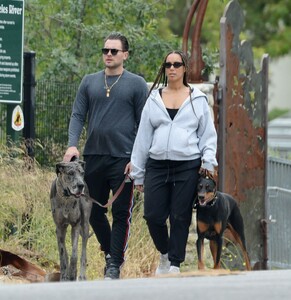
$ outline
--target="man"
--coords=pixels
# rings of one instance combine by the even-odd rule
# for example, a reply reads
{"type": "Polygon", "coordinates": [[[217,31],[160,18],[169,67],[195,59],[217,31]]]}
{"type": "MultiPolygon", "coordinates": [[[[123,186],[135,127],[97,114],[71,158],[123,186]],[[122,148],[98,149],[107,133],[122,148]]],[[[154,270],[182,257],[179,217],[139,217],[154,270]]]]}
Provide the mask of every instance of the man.
{"type": "MultiPolygon", "coordinates": [[[[111,189],[114,195],[129,171],[129,162],[134,141],[141,114],[148,92],[147,84],[143,78],[124,69],[124,63],[129,55],[129,45],[126,37],[118,33],[112,33],[106,39],[102,50],[105,69],[96,73],[84,76],[77,93],[73,108],[69,126],[69,137],[68,148],[64,156],[64,161],[70,161],[74,156],[79,157],[79,152],[77,148],[80,136],[87,117],[88,117],[87,138],[83,153],[86,164],[85,173],[85,180],[88,185],[90,196],[103,205],[107,203],[111,189]]],[[[107,209],[93,203],[90,222],[106,258],[105,273],[105,279],[118,279],[120,275],[120,269],[124,261],[124,254],[126,250],[130,231],[131,213],[133,205],[133,182],[127,182],[121,193],[112,205],[112,229],[106,215],[107,209]]]]}

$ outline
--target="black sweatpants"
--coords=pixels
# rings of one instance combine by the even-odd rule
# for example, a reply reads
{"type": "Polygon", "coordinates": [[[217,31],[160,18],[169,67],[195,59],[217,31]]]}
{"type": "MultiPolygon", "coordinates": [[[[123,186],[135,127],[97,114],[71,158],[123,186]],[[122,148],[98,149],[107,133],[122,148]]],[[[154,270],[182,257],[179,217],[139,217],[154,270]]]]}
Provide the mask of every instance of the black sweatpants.
{"type": "Polygon", "coordinates": [[[186,161],[171,161],[169,160],[159,161],[149,158],[146,166],[146,170],[144,186],[144,218],[146,219],[150,234],[157,249],[163,254],[167,253],[172,265],[179,267],[181,262],[185,261],[185,254],[190,225],[192,218],[192,206],[197,193],[198,174],[201,164],[201,159],[186,161]],[[169,217],[170,231],[168,231],[167,222],[166,222],[169,217]]]}
{"type": "MultiPolygon", "coordinates": [[[[111,262],[119,266],[124,262],[124,254],[127,248],[129,235],[130,235],[130,226],[133,206],[134,202],[133,193],[133,182],[128,182],[125,185],[120,195],[112,204],[112,213],[113,221],[111,227],[106,215],[107,209],[99,206],[98,204],[93,203],[90,219],[90,223],[99,242],[102,250],[107,254],[111,255],[111,262]]],[[[98,155],[83,156],[86,162],[85,171],[85,180],[88,186],[90,195],[93,198],[103,205],[107,203],[111,190],[115,193],[125,178],[124,171],[126,165],[129,161],[129,158],[122,158],[98,155]]]]}

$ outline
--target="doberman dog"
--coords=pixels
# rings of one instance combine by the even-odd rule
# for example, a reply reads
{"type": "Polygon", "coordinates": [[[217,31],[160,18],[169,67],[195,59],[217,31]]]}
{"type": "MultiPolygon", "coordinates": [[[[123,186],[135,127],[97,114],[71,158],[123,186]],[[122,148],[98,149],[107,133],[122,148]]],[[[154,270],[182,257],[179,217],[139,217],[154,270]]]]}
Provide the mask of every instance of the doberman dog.
{"type": "Polygon", "coordinates": [[[216,182],[212,176],[200,176],[197,189],[197,200],[194,207],[197,208],[196,218],[197,222],[197,230],[198,238],[196,243],[198,258],[198,269],[200,270],[204,269],[203,257],[204,243],[204,238],[210,240],[210,248],[214,263],[214,269],[219,269],[223,242],[223,235],[226,228],[228,228],[241,248],[244,256],[246,269],[251,271],[251,267],[248,254],[246,248],[243,219],[236,201],[231,195],[217,191],[216,188],[216,182]]]}
{"type": "Polygon", "coordinates": [[[56,231],[60,260],[60,277],[61,281],[71,280],[72,281],[77,279],[77,268],[78,240],[80,233],[82,237],[82,248],[79,280],[86,280],[86,248],[89,235],[89,219],[92,206],[92,202],[87,195],[89,195],[88,188],[84,180],[84,170],[85,162],[77,159],[70,162],[61,162],[56,164],[56,170],[57,178],[53,181],[50,194],[52,214],[56,227],[56,231]],[[72,253],[70,263],[69,262],[68,254],[66,248],[66,233],[69,225],[71,225],[71,237],[72,253]]]}

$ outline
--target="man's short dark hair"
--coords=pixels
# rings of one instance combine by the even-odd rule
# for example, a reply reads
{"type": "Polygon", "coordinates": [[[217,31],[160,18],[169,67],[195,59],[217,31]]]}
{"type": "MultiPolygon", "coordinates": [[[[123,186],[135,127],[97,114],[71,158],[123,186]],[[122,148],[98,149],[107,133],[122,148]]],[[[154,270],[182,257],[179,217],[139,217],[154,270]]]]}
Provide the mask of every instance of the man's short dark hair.
{"type": "Polygon", "coordinates": [[[110,33],[105,39],[105,43],[108,40],[120,40],[122,45],[123,51],[128,51],[129,49],[129,44],[127,38],[125,36],[118,32],[112,32],[114,33],[110,33]]]}

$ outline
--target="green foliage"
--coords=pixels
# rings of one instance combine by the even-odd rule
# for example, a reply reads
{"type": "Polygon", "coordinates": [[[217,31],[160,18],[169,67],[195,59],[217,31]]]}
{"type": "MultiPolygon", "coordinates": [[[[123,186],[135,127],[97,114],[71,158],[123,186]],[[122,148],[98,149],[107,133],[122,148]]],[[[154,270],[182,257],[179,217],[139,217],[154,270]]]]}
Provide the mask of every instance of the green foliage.
{"type": "MultiPolygon", "coordinates": [[[[219,24],[225,8],[227,1],[225,0],[223,1],[209,1],[203,22],[201,36],[201,41],[202,47],[207,48],[215,52],[219,47],[220,26],[219,24]]],[[[167,14],[168,18],[171,20],[170,24],[170,28],[173,32],[175,34],[182,37],[187,16],[191,7],[194,2],[191,0],[179,1],[181,0],[175,0],[174,4],[173,9],[169,10],[167,14]]],[[[195,15],[192,25],[192,30],[195,23],[195,15]]]]}
{"type": "Polygon", "coordinates": [[[202,58],[205,65],[203,70],[202,71],[202,75],[206,77],[207,79],[209,76],[209,75],[214,73],[217,68],[218,70],[219,53],[218,49],[215,51],[211,51],[207,48],[205,48],[204,50],[203,48],[202,58]]]}
{"type": "MultiPolygon", "coordinates": [[[[260,58],[264,53],[268,53],[271,57],[278,57],[290,53],[291,37],[291,20],[290,16],[291,6],[291,1],[287,0],[272,0],[268,1],[262,0],[244,0],[238,2],[244,11],[245,17],[244,28],[241,34],[242,39],[250,41],[254,49],[255,56],[260,58]]],[[[201,41],[202,45],[210,49],[214,49],[219,48],[220,26],[220,20],[224,12],[225,7],[231,1],[225,0],[219,1],[209,1],[203,23],[201,37],[201,41]]],[[[168,11],[167,16],[171,20],[170,27],[174,34],[182,37],[186,19],[190,8],[194,2],[190,0],[181,1],[175,0],[172,9],[168,11]]]]}
{"type": "Polygon", "coordinates": [[[239,1],[245,12],[245,27],[247,31],[247,37],[254,47],[262,47],[265,49],[265,53],[269,53],[273,57],[279,56],[290,53],[291,35],[291,20],[290,16],[291,6],[291,1],[287,0],[272,0],[268,1],[260,0],[255,1],[249,0],[239,1]]]}
{"type": "Polygon", "coordinates": [[[67,0],[58,1],[34,0],[27,0],[26,4],[25,23],[25,49],[36,51],[37,61],[37,78],[53,78],[60,81],[67,80],[71,81],[75,80],[79,81],[83,75],[103,68],[101,50],[104,39],[111,31],[120,31],[128,37],[132,53],[127,66],[130,71],[144,75],[147,80],[152,80],[158,66],[167,50],[180,46],[177,40],[167,29],[164,12],[171,7],[172,0],[157,1],[153,0],[146,1],[134,0],[130,1],[124,0],[99,1],[91,0],[81,0],[77,1],[67,0]]]}
{"type": "MultiPolygon", "coordinates": [[[[79,81],[84,74],[94,72],[103,68],[102,58],[100,52],[105,36],[113,31],[120,31],[128,37],[131,47],[131,56],[127,63],[127,70],[143,75],[147,81],[152,81],[165,54],[171,49],[181,49],[181,40],[187,16],[193,1],[167,0],[158,1],[154,0],[145,1],[137,0],[113,0],[109,1],[81,0],[76,1],[70,0],[27,0],[25,4],[25,51],[31,50],[36,52],[37,62],[37,79],[47,79],[52,78],[59,81],[79,81]]],[[[247,0],[239,2],[245,13],[245,24],[242,36],[252,43],[256,57],[260,57],[264,53],[268,53],[273,57],[282,55],[290,52],[291,36],[291,23],[290,18],[291,2],[287,0],[254,1],[247,0]]],[[[209,1],[203,24],[201,35],[201,43],[203,48],[207,48],[214,52],[219,49],[220,19],[229,0],[209,1]]]]}
{"type": "Polygon", "coordinates": [[[283,115],[289,111],[288,109],[284,109],[276,108],[272,110],[268,113],[268,121],[270,121],[274,119],[283,115]]]}

